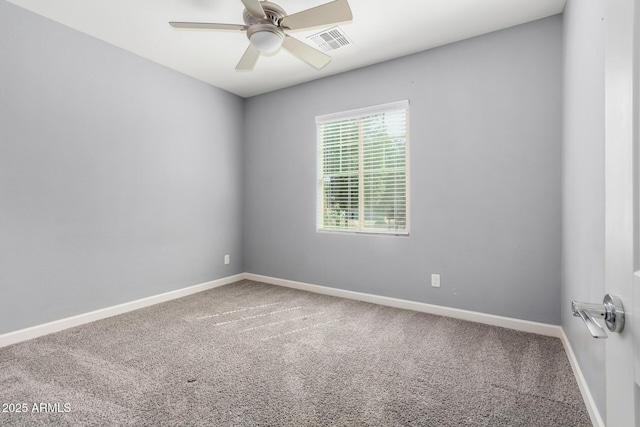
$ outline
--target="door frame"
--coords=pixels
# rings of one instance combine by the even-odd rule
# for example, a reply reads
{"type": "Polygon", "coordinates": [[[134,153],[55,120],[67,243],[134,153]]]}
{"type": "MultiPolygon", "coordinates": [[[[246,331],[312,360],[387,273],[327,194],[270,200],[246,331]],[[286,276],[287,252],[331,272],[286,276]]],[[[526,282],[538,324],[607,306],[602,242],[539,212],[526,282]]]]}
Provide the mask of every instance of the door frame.
{"type": "Polygon", "coordinates": [[[605,154],[605,292],[620,296],[626,312],[625,330],[620,334],[610,334],[606,341],[605,358],[606,398],[606,425],[611,426],[635,426],[638,421],[635,408],[636,392],[634,369],[634,327],[633,321],[634,295],[634,273],[638,268],[638,231],[637,222],[638,214],[637,193],[638,183],[637,162],[638,96],[638,44],[637,40],[638,26],[636,0],[605,0],[605,7],[605,154]]]}

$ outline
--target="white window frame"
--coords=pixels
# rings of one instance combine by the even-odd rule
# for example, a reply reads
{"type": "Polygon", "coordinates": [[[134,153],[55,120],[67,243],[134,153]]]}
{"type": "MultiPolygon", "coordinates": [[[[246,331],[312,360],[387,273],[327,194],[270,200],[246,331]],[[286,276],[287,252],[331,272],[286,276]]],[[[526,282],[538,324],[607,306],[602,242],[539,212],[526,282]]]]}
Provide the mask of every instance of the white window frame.
{"type": "Polygon", "coordinates": [[[316,117],[317,137],[317,180],[316,231],[324,233],[369,234],[379,235],[408,236],[410,231],[410,136],[409,99],[390,103],[323,115],[316,117]],[[363,117],[388,112],[393,112],[405,109],[405,175],[406,189],[405,198],[406,208],[404,229],[395,229],[367,228],[364,224],[363,165],[363,139],[361,134],[359,138],[359,165],[358,169],[359,177],[359,189],[358,193],[359,201],[358,227],[356,229],[325,227],[324,222],[324,209],[323,160],[323,145],[322,125],[331,122],[363,117]]]}

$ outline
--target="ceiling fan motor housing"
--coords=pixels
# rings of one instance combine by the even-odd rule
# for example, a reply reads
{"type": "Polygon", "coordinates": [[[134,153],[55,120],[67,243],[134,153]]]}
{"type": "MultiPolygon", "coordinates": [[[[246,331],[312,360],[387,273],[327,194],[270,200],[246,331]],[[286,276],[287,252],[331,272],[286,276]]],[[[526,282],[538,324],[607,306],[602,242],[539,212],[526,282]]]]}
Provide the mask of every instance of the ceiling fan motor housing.
{"type": "Polygon", "coordinates": [[[280,21],[287,15],[285,11],[279,5],[269,2],[265,1],[260,3],[263,8],[266,18],[261,19],[253,15],[246,9],[244,10],[243,15],[243,19],[246,25],[249,26],[260,23],[268,23],[272,24],[277,27],[281,26],[280,25],[280,21]]]}
{"type": "Polygon", "coordinates": [[[280,26],[280,21],[286,16],[286,12],[279,6],[273,3],[267,2],[260,2],[265,14],[265,18],[260,19],[252,14],[245,8],[242,18],[248,27],[247,32],[247,36],[252,44],[260,51],[264,53],[274,53],[279,49],[286,36],[285,32],[280,26]]]}

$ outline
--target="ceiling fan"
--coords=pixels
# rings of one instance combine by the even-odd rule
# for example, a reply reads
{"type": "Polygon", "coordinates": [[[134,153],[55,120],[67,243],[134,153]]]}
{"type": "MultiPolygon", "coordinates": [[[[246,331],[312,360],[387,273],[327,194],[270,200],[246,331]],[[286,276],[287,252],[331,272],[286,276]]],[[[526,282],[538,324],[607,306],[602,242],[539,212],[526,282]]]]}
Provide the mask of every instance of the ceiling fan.
{"type": "Polygon", "coordinates": [[[236,71],[252,71],[261,53],[268,54],[275,53],[282,47],[301,60],[318,69],[322,68],[330,62],[331,57],[287,34],[290,31],[304,30],[352,21],[352,13],[347,0],[336,0],[322,5],[289,15],[278,5],[269,1],[249,0],[241,0],[245,7],[243,14],[244,25],[195,22],[168,22],[173,28],[204,30],[216,30],[242,32],[246,32],[251,43],[240,60],[236,67],[236,71]]]}

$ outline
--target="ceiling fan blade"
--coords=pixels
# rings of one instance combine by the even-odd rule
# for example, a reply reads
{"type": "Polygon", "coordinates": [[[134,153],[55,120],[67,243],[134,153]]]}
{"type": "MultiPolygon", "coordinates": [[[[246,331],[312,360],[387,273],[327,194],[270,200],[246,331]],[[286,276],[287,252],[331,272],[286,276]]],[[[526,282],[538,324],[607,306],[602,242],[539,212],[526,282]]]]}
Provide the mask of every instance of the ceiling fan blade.
{"type": "Polygon", "coordinates": [[[351,21],[353,17],[350,7],[347,0],[337,0],[284,17],[280,26],[293,30],[298,30],[307,29],[324,26],[335,25],[351,21]]]}
{"type": "Polygon", "coordinates": [[[257,50],[253,45],[254,44],[250,44],[242,57],[236,67],[236,71],[252,71],[260,55],[260,51],[257,50]]]}
{"type": "Polygon", "coordinates": [[[298,58],[312,66],[318,69],[322,69],[324,67],[331,61],[331,57],[320,51],[292,37],[287,35],[282,45],[285,49],[298,58]]]}
{"type": "Polygon", "coordinates": [[[210,30],[237,31],[247,31],[248,26],[244,25],[234,24],[204,23],[198,22],[169,22],[170,25],[175,28],[182,29],[210,30]]]}
{"type": "Polygon", "coordinates": [[[259,0],[241,0],[247,10],[255,17],[260,19],[265,18],[265,15],[264,10],[259,0]]]}

